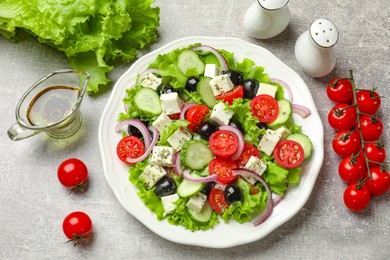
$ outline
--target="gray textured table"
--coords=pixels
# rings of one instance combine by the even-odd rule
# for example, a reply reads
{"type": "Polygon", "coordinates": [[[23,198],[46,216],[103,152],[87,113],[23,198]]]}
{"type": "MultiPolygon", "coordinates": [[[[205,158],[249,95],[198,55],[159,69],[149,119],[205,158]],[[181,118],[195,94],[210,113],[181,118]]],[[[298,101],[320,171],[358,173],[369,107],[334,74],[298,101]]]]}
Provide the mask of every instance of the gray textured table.
{"type": "MultiPolygon", "coordinates": [[[[374,199],[367,210],[358,214],[347,211],[342,202],[342,195],[345,185],[340,180],[337,173],[338,158],[331,149],[330,143],[333,131],[326,122],[327,113],[332,104],[325,97],[325,84],[333,75],[346,76],[349,69],[353,69],[357,83],[362,87],[376,86],[381,95],[387,98],[390,94],[390,70],[389,47],[390,9],[388,0],[358,1],[347,0],[313,1],[305,0],[289,2],[292,19],[288,28],[281,35],[269,40],[256,40],[243,33],[243,15],[254,0],[230,1],[215,0],[159,1],[155,4],[161,7],[161,20],[159,41],[149,48],[153,50],[173,40],[188,36],[234,36],[267,48],[299,74],[310,88],[325,127],[325,160],[312,194],[304,207],[296,216],[263,239],[253,243],[230,249],[218,250],[175,244],[158,236],[144,226],[121,207],[107,183],[103,174],[97,138],[99,120],[110,93],[110,91],[96,97],[86,96],[82,106],[84,122],[78,142],[55,141],[43,135],[15,143],[8,139],[6,131],[14,121],[14,109],[24,90],[39,78],[54,70],[69,67],[64,55],[33,40],[27,40],[14,44],[0,37],[0,86],[1,90],[0,163],[0,209],[0,259],[62,259],[66,258],[111,259],[215,259],[236,258],[259,259],[353,259],[359,257],[365,259],[388,259],[390,254],[389,230],[390,216],[390,193],[374,199]],[[314,79],[304,74],[298,66],[293,51],[295,41],[310,25],[316,18],[326,18],[335,23],[340,33],[340,39],[336,47],[338,59],[334,72],[326,77],[314,79]],[[58,182],[56,174],[57,166],[67,157],[78,157],[86,162],[90,170],[90,185],[87,193],[70,195],[58,182]],[[82,210],[89,213],[94,223],[94,237],[92,243],[84,247],[75,247],[66,243],[61,226],[64,216],[75,210],[82,210]]],[[[390,124],[389,113],[382,113],[385,129],[384,138],[389,152],[390,124]]],[[[114,83],[131,64],[126,64],[113,70],[110,76],[114,83]]],[[[390,110],[389,99],[385,98],[381,112],[390,110]]]]}

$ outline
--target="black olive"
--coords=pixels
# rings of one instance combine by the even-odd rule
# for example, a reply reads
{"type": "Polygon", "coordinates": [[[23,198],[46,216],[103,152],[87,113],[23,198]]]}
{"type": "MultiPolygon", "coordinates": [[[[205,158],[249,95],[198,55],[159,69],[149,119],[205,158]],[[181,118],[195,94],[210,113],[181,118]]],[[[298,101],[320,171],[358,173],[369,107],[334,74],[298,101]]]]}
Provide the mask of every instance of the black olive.
{"type": "Polygon", "coordinates": [[[230,78],[230,79],[235,86],[240,85],[243,83],[243,78],[244,76],[242,72],[233,70],[229,70],[227,73],[227,74],[230,78]]]}
{"type": "Polygon", "coordinates": [[[237,201],[243,201],[243,197],[240,188],[236,185],[227,185],[224,191],[225,198],[228,203],[231,204],[237,201]]]}
{"type": "Polygon", "coordinates": [[[186,84],[185,88],[189,91],[191,92],[195,92],[197,89],[197,85],[200,79],[198,78],[200,77],[192,76],[188,78],[186,84]]]}
{"type": "Polygon", "coordinates": [[[207,196],[209,195],[212,189],[215,185],[215,182],[207,182],[205,186],[201,191],[201,193],[205,194],[207,196]]]}
{"type": "Polygon", "coordinates": [[[165,85],[167,86],[162,87],[160,91],[160,95],[163,94],[168,94],[176,92],[178,93],[178,90],[174,88],[170,85],[165,85]]]}
{"type": "Polygon", "coordinates": [[[213,133],[218,130],[218,126],[216,123],[209,121],[208,121],[201,123],[201,124],[198,129],[198,133],[203,139],[208,140],[212,133],[213,133]]]}
{"type": "Polygon", "coordinates": [[[164,177],[156,183],[154,192],[157,196],[161,197],[171,195],[175,193],[177,188],[175,182],[172,178],[164,177]]]}
{"type": "Polygon", "coordinates": [[[250,78],[243,81],[244,94],[244,98],[252,99],[256,96],[259,86],[259,82],[255,79],[250,78]]]}
{"type": "Polygon", "coordinates": [[[232,117],[229,123],[229,125],[233,126],[234,127],[235,127],[241,131],[244,136],[245,132],[245,131],[242,125],[237,119],[233,118],[232,117]]]}

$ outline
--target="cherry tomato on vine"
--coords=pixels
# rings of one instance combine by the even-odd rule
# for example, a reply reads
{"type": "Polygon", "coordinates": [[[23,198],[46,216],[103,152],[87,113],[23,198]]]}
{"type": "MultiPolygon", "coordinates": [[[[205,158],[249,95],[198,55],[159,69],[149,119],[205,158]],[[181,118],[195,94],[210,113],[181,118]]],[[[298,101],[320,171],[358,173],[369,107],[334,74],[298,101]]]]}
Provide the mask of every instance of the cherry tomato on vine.
{"type": "Polygon", "coordinates": [[[350,80],[346,79],[345,79],[336,78],[331,80],[327,86],[326,90],[328,98],[332,101],[336,103],[344,103],[351,104],[353,100],[353,89],[350,80]]]}
{"type": "Polygon", "coordinates": [[[186,119],[190,124],[187,126],[189,130],[193,131],[191,132],[196,132],[198,129],[201,123],[205,120],[206,116],[210,113],[210,109],[206,106],[202,105],[194,105],[196,106],[190,108],[187,112],[185,117],[186,119]]]}
{"type": "Polygon", "coordinates": [[[365,115],[360,117],[360,128],[363,138],[364,141],[375,141],[379,139],[382,135],[383,131],[383,125],[381,120],[375,116],[369,116],[365,115]]]}
{"type": "Polygon", "coordinates": [[[346,189],[343,196],[344,203],[347,208],[353,211],[360,211],[366,208],[368,205],[371,199],[370,192],[366,184],[356,183],[351,183],[346,189]]]}
{"type": "Polygon", "coordinates": [[[357,115],[355,107],[347,104],[337,104],[329,111],[328,116],[328,121],[331,127],[336,130],[338,131],[354,129],[357,118],[357,115]]]}
{"type": "Polygon", "coordinates": [[[371,194],[375,196],[377,196],[381,195],[385,193],[389,190],[390,186],[390,176],[388,172],[387,171],[383,171],[380,167],[372,167],[374,168],[370,168],[370,170],[371,178],[367,180],[366,184],[369,189],[371,194]]]}
{"type": "Polygon", "coordinates": [[[347,156],[340,162],[338,170],[340,178],[345,182],[348,183],[353,183],[363,178],[366,171],[365,162],[360,157],[356,156],[347,156]]]}
{"type": "Polygon", "coordinates": [[[279,106],[276,100],[276,99],[269,95],[263,94],[262,94],[253,98],[251,102],[250,103],[251,111],[252,115],[258,119],[260,123],[266,123],[274,121],[277,118],[279,110],[279,106]]]}
{"type": "Polygon", "coordinates": [[[239,98],[243,98],[244,96],[244,87],[241,85],[237,85],[230,91],[221,95],[217,96],[216,97],[217,100],[222,100],[225,102],[226,102],[231,105],[232,104],[234,99],[239,98]]]}
{"type": "Polygon", "coordinates": [[[137,158],[143,155],[145,151],[145,149],[143,141],[137,137],[133,136],[126,136],[120,140],[117,146],[117,155],[119,159],[123,162],[128,163],[126,159],[129,158],[137,158]]]}
{"type": "Polygon", "coordinates": [[[66,236],[69,240],[70,241],[74,241],[76,244],[81,241],[87,238],[91,235],[92,229],[92,222],[89,216],[85,213],[80,211],[76,211],[71,213],[65,217],[62,227],[63,227],[63,231],[66,236]]]}
{"type": "Polygon", "coordinates": [[[376,113],[380,107],[381,103],[381,99],[380,97],[375,91],[371,90],[360,90],[356,92],[357,104],[360,112],[365,114],[369,114],[371,115],[376,113]]]}
{"type": "Polygon", "coordinates": [[[382,164],[385,161],[386,157],[386,151],[383,146],[383,145],[377,142],[372,142],[374,143],[365,143],[364,146],[368,160],[370,160],[369,164],[369,168],[370,167],[378,166],[378,164],[382,164]]]}
{"type": "Polygon", "coordinates": [[[297,167],[303,162],[304,158],[304,151],[302,146],[297,142],[290,140],[285,140],[278,142],[278,143],[274,149],[273,154],[276,162],[281,166],[287,168],[295,168],[297,167]]]}
{"type": "Polygon", "coordinates": [[[71,190],[78,188],[80,191],[84,191],[88,181],[88,170],[86,165],[80,160],[76,158],[71,158],[62,162],[59,166],[57,170],[57,176],[61,184],[67,188],[71,190]]]}
{"type": "Polygon", "coordinates": [[[214,188],[213,188],[210,193],[209,196],[209,203],[213,210],[220,214],[222,214],[226,208],[227,209],[229,206],[229,205],[226,200],[224,195],[224,191],[222,189],[214,188]]]}
{"type": "Polygon", "coordinates": [[[344,157],[349,156],[353,154],[357,154],[361,150],[361,146],[360,137],[356,131],[355,131],[344,130],[337,133],[336,134],[333,139],[332,144],[333,149],[335,153],[342,157],[344,157]]]}

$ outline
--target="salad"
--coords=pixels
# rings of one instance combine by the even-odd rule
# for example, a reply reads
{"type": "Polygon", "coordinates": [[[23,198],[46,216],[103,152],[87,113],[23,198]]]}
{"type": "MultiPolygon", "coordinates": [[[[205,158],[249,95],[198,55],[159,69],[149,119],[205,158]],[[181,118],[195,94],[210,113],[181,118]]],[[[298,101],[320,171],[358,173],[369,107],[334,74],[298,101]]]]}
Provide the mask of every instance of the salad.
{"type": "Polygon", "coordinates": [[[309,116],[310,112],[306,107],[292,103],[292,94],[287,84],[280,80],[269,78],[262,67],[255,64],[252,60],[245,58],[241,61],[236,61],[232,52],[199,44],[195,44],[158,55],[146,70],[137,75],[136,84],[126,89],[126,96],[123,100],[125,109],[119,116],[116,131],[123,136],[117,146],[118,158],[129,165],[129,179],[138,189],[138,196],[150,210],[154,212],[158,220],[166,219],[170,224],[183,226],[192,231],[212,229],[221,220],[227,222],[233,220],[241,223],[253,221],[254,225],[259,225],[271,215],[273,209],[285,195],[290,185],[299,183],[303,165],[310,157],[312,152],[312,142],[302,131],[301,126],[295,124],[292,115],[294,111],[303,117],[309,116]],[[289,98],[285,98],[286,91],[289,98]]]}

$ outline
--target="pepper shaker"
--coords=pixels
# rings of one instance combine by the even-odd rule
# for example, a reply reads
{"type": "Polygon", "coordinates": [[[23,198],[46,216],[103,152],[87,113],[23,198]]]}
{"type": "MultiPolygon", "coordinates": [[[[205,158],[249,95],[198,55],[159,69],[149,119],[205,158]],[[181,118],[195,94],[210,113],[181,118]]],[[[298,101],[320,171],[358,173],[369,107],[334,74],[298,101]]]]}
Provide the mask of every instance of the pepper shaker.
{"type": "Polygon", "coordinates": [[[328,74],[333,70],[336,63],[336,56],[334,47],[338,41],[339,35],[337,30],[333,23],[325,19],[316,19],[311,25],[309,30],[301,34],[297,40],[295,46],[295,55],[298,63],[304,72],[313,77],[322,77],[328,74]]]}
{"type": "Polygon", "coordinates": [[[268,39],[273,37],[279,34],[288,26],[290,19],[290,14],[289,10],[288,5],[289,0],[257,0],[257,2],[252,4],[245,14],[244,19],[244,28],[245,32],[254,37],[260,39],[268,39]]]}

